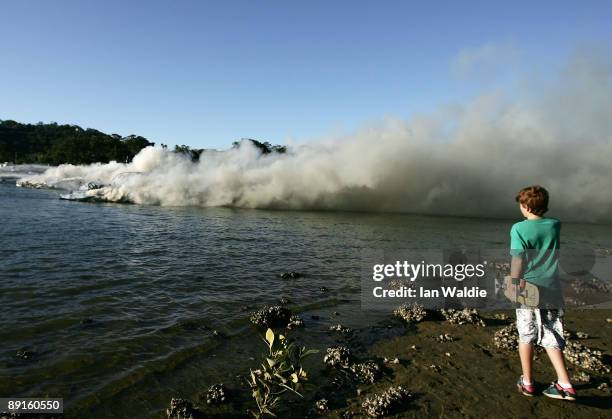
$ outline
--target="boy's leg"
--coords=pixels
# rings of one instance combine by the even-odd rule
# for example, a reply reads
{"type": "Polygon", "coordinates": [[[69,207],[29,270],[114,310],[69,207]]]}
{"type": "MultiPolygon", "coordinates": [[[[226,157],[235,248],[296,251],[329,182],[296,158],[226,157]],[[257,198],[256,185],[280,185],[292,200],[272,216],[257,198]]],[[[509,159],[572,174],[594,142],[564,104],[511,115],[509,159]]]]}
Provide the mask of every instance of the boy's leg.
{"type": "Polygon", "coordinates": [[[522,370],[522,376],[525,383],[533,384],[532,370],[533,360],[533,356],[534,348],[532,344],[530,344],[519,342],[519,354],[521,362],[522,370]]]}
{"type": "Polygon", "coordinates": [[[537,332],[535,311],[532,309],[522,308],[516,310],[517,326],[519,337],[519,342],[518,347],[522,370],[522,378],[525,383],[533,384],[533,375],[532,371],[534,347],[534,343],[537,342],[537,332]]]}
{"type": "Polygon", "coordinates": [[[560,349],[556,348],[545,348],[548,356],[556,372],[558,378],[558,382],[563,385],[563,384],[568,385],[571,383],[566,367],[564,359],[563,353],[560,349]]]}

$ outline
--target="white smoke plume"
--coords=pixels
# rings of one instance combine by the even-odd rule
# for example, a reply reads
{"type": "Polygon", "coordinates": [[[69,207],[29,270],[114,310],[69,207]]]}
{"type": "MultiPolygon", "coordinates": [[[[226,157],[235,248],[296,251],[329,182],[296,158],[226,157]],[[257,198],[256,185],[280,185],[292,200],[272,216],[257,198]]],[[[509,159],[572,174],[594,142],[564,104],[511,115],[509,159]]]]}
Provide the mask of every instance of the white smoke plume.
{"type": "Polygon", "coordinates": [[[612,65],[595,54],[581,53],[559,75],[534,84],[538,87],[527,94],[496,92],[482,95],[468,104],[445,107],[434,115],[413,117],[409,120],[389,119],[340,138],[320,140],[289,148],[287,153],[262,155],[249,144],[222,152],[205,152],[196,164],[186,157],[161,148],[145,148],[128,164],[115,163],[80,166],[65,165],[48,169],[44,174],[22,178],[22,183],[66,187],[73,182],[95,181],[110,185],[94,193],[107,200],[170,206],[223,206],[264,208],[384,211],[495,217],[516,216],[515,194],[521,187],[539,183],[550,190],[552,215],[592,221],[612,219],[612,65]]]}

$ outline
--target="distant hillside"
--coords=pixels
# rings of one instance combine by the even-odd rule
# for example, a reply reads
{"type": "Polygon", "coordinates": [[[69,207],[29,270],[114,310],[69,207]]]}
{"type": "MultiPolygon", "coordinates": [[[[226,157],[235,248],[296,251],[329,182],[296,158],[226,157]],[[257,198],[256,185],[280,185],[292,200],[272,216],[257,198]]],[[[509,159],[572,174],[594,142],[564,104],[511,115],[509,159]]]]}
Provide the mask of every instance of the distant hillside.
{"type": "Polygon", "coordinates": [[[84,129],[76,125],[59,125],[55,123],[22,124],[11,120],[0,120],[0,162],[12,162],[17,164],[36,163],[56,165],[65,163],[80,164],[88,164],[96,162],[108,162],[112,160],[120,162],[129,162],[142,148],[154,144],[143,137],[132,135],[125,137],[115,134],[107,134],[91,128],[84,129]]]}

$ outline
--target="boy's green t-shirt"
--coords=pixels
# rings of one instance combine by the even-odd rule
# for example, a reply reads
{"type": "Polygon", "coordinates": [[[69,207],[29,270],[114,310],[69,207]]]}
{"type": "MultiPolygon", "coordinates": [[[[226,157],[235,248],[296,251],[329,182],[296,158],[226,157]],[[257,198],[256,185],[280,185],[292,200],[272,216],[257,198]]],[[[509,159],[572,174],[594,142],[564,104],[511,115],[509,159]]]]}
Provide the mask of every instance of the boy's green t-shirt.
{"type": "Polygon", "coordinates": [[[558,272],[561,221],[553,218],[543,218],[532,220],[525,220],[517,223],[512,226],[510,234],[511,241],[510,252],[512,256],[522,256],[526,262],[523,274],[524,279],[538,286],[555,289],[559,287],[558,272]]]}

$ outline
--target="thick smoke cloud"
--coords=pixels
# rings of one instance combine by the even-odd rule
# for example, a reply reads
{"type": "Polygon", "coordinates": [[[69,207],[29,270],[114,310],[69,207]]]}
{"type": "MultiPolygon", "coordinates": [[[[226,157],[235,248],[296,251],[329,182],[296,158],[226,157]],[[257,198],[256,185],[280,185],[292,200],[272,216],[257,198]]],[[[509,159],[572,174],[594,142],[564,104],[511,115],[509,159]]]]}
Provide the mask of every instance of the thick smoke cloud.
{"type": "Polygon", "coordinates": [[[551,214],[573,219],[611,220],[612,210],[612,64],[598,55],[583,52],[573,58],[560,74],[524,84],[529,92],[506,94],[499,92],[484,94],[465,104],[445,107],[434,115],[418,116],[409,120],[389,119],[340,138],[327,139],[291,147],[287,153],[262,155],[249,144],[223,152],[205,152],[197,164],[180,155],[160,148],[146,148],[129,164],[114,163],[85,166],[63,165],[23,179],[30,183],[69,188],[87,181],[97,181],[109,185],[95,193],[110,201],[127,201],[139,204],[217,206],[263,208],[387,211],[496,217],[517,216],[514,194],[523,186],[540,183],[551,191],[551,214]]]}

